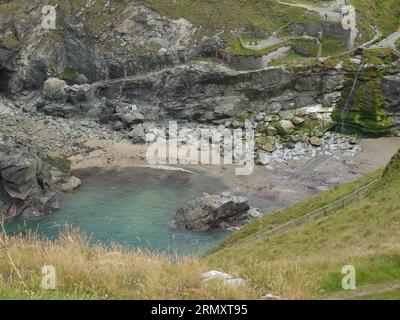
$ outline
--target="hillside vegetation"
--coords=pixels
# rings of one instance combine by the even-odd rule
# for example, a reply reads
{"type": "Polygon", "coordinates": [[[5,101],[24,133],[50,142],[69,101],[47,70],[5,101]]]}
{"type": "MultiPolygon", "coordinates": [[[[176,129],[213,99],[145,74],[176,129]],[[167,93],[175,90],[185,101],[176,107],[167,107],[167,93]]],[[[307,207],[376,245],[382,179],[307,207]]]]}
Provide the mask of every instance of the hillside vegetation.
{"type": "Polygon", "coordinates": [[[257,30],[270,33],[275,31],[293,21],[304,22],[318,21],[321,18],[316,14],[310,14],[304,15],[306,10],[299,8],[291,7],[279,4],[276,0],[250,0],[246,1],[236,0],[213,0],[203,1],[181,0],[147,0],[154,9],[162,14],[175,19],[184,17],[195,25],[203,28],[206,33],[213,34],[219,31],[225,31],[224,36],[228,38],[232,38],[231,30],[237,30],[243,28],[250,30],[257,30]]]}
{"type": "MultiPolygon", "coordinates": [[[[210,33],[214,33],[218,31],[225,30],[225,34],[228,38],[230,30],[236,30],[243,28],[251,30],[256,29],[269,33],[274,32],[292,22],[310,22],[321,21],[320,15],[313,13],[306,13],[305,9],[287,6],[281,4],[276,0],[251,0],[247,1],[235,0],[213,0],[203,1],[181,0],[147,0],[154,9],[162,14],[176,19],[177,18],[183,17],[190,21],[194,24],[202,27],[210,33]]],[[[397,30],[400,23],[400,2],[397,0],[350,0],[349,2],[355,6],[357,10],[359,27],[362,40],[367,40],[373,37],[372,25],[376,25],[383,34],[387,35],[397,30]]],[[[306,3],[315,6],[320,4],[314,1],[300,1],[306,3]]],[[[297,2],[295,1],[287,0],[286,2],[297,2]]],[[[325,3],[330,1],[320,1],[325,3]]]]}
{"type": "Polygon", "coordinates": [[[371,31],[370,25],[376,25],[381,33],[382,31],[383,36],[387,36],[393,32],[397,31],[400,25],[400,2],[397,0],[350,0],[349,2],[355,6],[357,10],[358,17],[360,25],[360,31],[363,33],[370,33],[371,31]]]}
{"type": "Polygon", "coordinates": [[[399,243],[400,229],[400,202],[398,198],[400,185],[400,151],[384,171],[382,179],[365,194],[344,208],[339,210],[328,216],[311,221],[288,232],[274,237],[250,241],[248,239],[336,200],[383,174],[378,172],[352,183],[343,185],[315,197],[305,200],[277,213],[258,219],[234,234],[208,253],[206,259],[210,265],[249,278],[254,286],[266,288],[287,298],[319,298],[341,293],[342,266],[352,265],[356,268],[358,286],[378,285],[384,287],[400,282],[400,247],[399,243]]]}
{"type": "Polygon", "coordinates": [[[400,285],[400,202],[397,195],[400,185],[400,151],[385,169],[300,202],[288,208],[256,220],[231,236],[209,252],[204,258],[188,257],[176,257],[140,251],[130,251],[119,246],[107,248],[100,245],[90,246],[88,241],[76,231],[69,230],[55,242],[42,240],[33,235],[8,237],[4,232],[0,238],[0,298],[17,299],[178,299],[257,299],[269,292],[277,294],[286,299],[334,298],[354,298],[352,294],[341,290],[342,266],[353,265],[357,273],[357,284],[368,299],[398,298],[400,285]],[[255,236],[341,198],[380,177],[379,181],[364,194],[342,209],[334,211],[331,215],[308,222],[290,231],[274,237],[250,241],[255,236]],[[245,287],[231,288],[219,282],[203,283],[200,274],[211,269],[216,269],[250,280],[245,287]],[[50,291],[39,288],[43,277],[41,270],[44,265],[53,265],[57,271],[57,290],[50,291]]]}

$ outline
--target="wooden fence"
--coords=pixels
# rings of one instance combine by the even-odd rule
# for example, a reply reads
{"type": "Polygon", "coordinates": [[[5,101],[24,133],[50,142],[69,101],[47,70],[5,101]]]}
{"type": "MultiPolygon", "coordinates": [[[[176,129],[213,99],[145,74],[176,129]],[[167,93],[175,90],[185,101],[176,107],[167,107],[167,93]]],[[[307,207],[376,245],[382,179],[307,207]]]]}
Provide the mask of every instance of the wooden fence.
{"type": "Polygon", "coordinates": [[[345,197],[338,200],[330,204],[318,209],[298,218],[292,220],[273,229],[267,231],[261,234],[256,235],[242,242],[236,244],[232,246],[227,247],[210,255],[238,246],[257,240],[270,237],[284,233],[297,227],[304,224],[309,221],[323,216],[327,216],[335,210],[345,208],[347,204],[351,202],[355,199],[359,197],[365,192],[372,186],[376,184],[381,179],[376,179],[359,189],[353,192],[345,197]]]}

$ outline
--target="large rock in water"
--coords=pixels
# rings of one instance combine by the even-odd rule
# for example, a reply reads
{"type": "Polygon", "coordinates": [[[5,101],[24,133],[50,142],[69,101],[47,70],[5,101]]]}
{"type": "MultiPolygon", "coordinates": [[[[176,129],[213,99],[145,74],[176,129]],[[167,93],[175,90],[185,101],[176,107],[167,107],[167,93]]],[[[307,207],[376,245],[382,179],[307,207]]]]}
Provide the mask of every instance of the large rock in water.
{"type": "Polygon", "coordinates": [[[27,215],[40,215],[53,212],[59,208],[59,201],[58,196],[54,190],[48,165],[41,160],[36,153],[22,147],[11,146],[2,144],[0,147],[0,216],[10,219],[18,216],[22,214],[27,215]]]}
{"type": "Polygon", "coordinates": [[[255,210],[250,208],[248,201],[245,197],[238,197],[228,193],[224,193],[220,195],[207,195],[197,199],[189,203],[177,210],[175,217],[175,224],[177,227],[194,231],[205,231],[213,229],[238,227],[243,225],[245,223],[252,217],[256,215],[255,210]]]}

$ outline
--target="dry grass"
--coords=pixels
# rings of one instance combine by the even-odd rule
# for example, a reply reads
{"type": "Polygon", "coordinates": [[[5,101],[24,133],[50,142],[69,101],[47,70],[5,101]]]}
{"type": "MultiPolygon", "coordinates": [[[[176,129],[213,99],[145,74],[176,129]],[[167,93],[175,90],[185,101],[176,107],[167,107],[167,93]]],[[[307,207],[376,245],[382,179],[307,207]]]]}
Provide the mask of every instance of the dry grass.
{"type": "Polygon", "coordinates": [[[237,288],[231,288],[219,282],[204,284],[201,275],[206,270],[196,257],[171,257],[166,255],[140,251],[129,251],[119,246],[114,246],[108,249],[100,245],[89,247],[88,240],[77,231],[67,230],[59,239],[53,242],[40,239],[35,235],[8,237],[3,233],[1,237],[0,262],[0,298],[37,299],[233,299],[256,298],[256,291],[245,287],[237,288]],[[40,287],[42,280],[41,270],[44,265],[51,265],[55,267],[57,275],[57,289],[53,291],[44,290],[40,287]]]}

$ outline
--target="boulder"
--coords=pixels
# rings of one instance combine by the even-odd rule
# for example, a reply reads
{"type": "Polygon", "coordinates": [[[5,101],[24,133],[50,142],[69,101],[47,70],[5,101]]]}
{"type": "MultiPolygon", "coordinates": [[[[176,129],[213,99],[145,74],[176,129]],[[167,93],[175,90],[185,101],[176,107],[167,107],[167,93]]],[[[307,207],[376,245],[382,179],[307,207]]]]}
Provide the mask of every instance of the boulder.
{"type": "Polygon", "coordinates": [[[256,163],[260,165],[267,165],[271,162],[271,158],[270,157],[267,153],[263,152],[258,152],[257,154],[256,163]]]}
{"type": "Polygon", "coordinates": [[[321,146],[322,142],[321,144],[321,139],[318,137],[314,136],[312,137],[311,137],[309,141],[312,146],[321,146]]]}
{"type": "Polygon", "coordinates": [[[278,134],[278,130],[273,126],[269,126],[267,129],[267,134],[270,136],[274,136],[278,134]]]}
{"type": "Polygon", "coordinates": [[[53,212],[59,208],[59,200],[54,188],[49,166],[41,160],[37,153],[24,147],[5,144],[0,145],[0,214],[9,219],[16,217],[22,214],[27,215],[40,215],[53,212]]]}
{"type": "Polygon", "coordinates": [[[137,124],[143,122],[143,121],[145,118],[143,114],[139,112],[135,111],[130,112],[125,114],[120,114],[118,115],[122,122],[123,122],[126,124],[137,124]]]}
{"type": "Polygon", "coordinates": [[[63,192],[67,193],[72,192],[77,189],[81,186],[81,180],[78,178],[74,176],[71,176],[65,183],[61,185],[61,188],[63,192]]]}
{"type": "Polygon", "coordinates": [[[176,227],[200,232],[215,229],[226,229],[234,227],[240,227],[254,217],[254,213],[251,209],[247,198],[235,196],[229,193],[222,193],[224,194],[212,195],[206,195],[190,202],[177,210],[174,221],[176,227]]]}
{"type": "Polygon", "coordinates": [[[298,108],[295,113],[296,113],[297,116],[303,116],[312,114],[317,113],[331,112],[333,110],[325,108],[324,108],[322,104],[315,104],[317,105],[312,105],[301,108],[298,108]]]}
{"type": "Polygon", "coordinates": [[[286,135],[291,134],[294,130],[295,128],[292,122],[288,120],[280,120],[278,123],[278,130],[280,134],[286,135]]]}
{"type": "Polygon", "coordinates": [[[0,119],[7,119],[14,116],[14,112],[11,108],[1,101],[0,102],[0,119]]]}
{"type": "Polygon", "coordinates": [[[65,102],[67,98],[66,87],[67,87],[67,83],[63,80],[56,78],[49,78],[44,82],[43,89],[43,93],[44,95],[47,99],[61,102],[65,102]]]}
{"type": "Polygon", "coordinates": [[[291,120],[292,122],[292,123],[296,125],[300,125],[304,123],[305,121],[303,118],[299,117],[295,117],[291,120]]]}
{"type": "Polygon", "coordinates": [[[210,271],[202,274],[203,280],[204,282],[217,281],[221,281],[227,285],[229,286],[236,287],[245,285],[247,282],[245,279],[241,278],[236,278],[226,273],[214,270],[210,271]]]}
{"type": "Polygon", "coordinates": [[[131,138],[133,143],[136,144],[146,143],[145,136],[145,132],[142,124],[138,124],[131,132],[129,132],[128,136],[131,138]]]}
{"type": "Polygon", "coordinates": [[[56,169],[52,168],[54,169],[51,169],[51,175],[52,181],[55,185],[56,184],[60,182],[63,181],[64,177],[64,175],[60,170],[56,169]]]}
{"type": "Polygon", "coordinates": [[[276,150],[276,145],[273,143],[265,143],[267,144],[263,145],[262,149],[265,151],[270,153],[276,150]]]}
{"type": "Polygon", "coordinates": [[[125,124],[122,121],[116,120],[111,123],[111,125],[112,129],[116,131],[119,131],[125,128],[125,124]]]}
{"type": "Polygon", "coordinates": [[[294,118],[294,114],[290,111],[284,110],[286,111],[282,111],[279,113],[280,119],[285,120],[290,120],[294,118]]]}
{"type": "Polygon", "coordinates": [[[283,299],[279,296],[269,293],[264,296],[260,298],[262,299],[260,300],[281,300],[283,299]]]}

